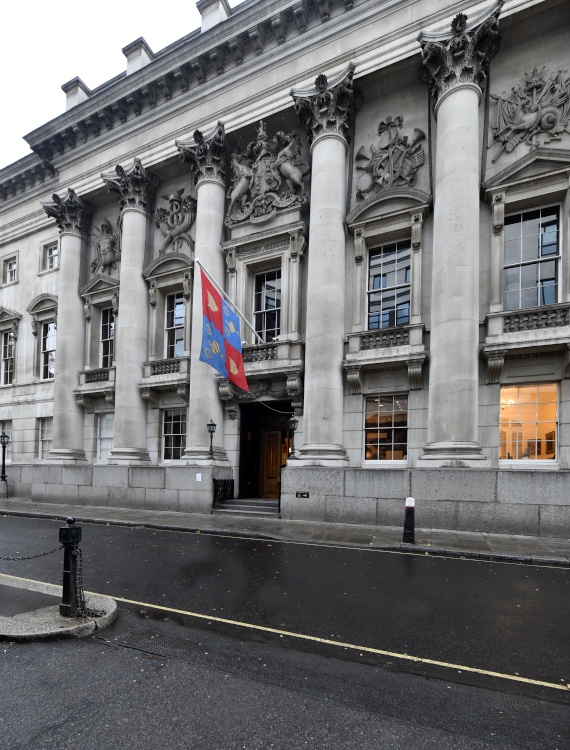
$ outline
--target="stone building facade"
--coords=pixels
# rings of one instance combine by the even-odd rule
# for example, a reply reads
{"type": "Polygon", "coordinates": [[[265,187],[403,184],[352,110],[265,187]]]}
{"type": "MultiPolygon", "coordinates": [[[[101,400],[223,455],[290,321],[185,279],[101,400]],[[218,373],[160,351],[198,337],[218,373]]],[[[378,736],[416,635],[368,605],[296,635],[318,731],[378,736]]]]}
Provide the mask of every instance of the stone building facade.
{"type": "Polygon", "coordinates": [[[78,77],[64,85],[66,112],[26,136],[32,153],[0,171],[0,428],[9,434],[8,491],[38,501],[208,512],[231,497],[277,500],[282,518],[400,525],[405,496],[416,497],[418,524],[450,529],[557,535],[570,533],[570,58],[568,9],[562,0],[491,2],[412,0],[248,0],[232,10],[224,0],[198,0],[203,27],[156,54],[142,38],[125,47],[126,72],[92,91],[78,77]],[[199,264],[243,313],[242,346],[250,392],[242,391],[200,360],[203,322],[199,264]]]}

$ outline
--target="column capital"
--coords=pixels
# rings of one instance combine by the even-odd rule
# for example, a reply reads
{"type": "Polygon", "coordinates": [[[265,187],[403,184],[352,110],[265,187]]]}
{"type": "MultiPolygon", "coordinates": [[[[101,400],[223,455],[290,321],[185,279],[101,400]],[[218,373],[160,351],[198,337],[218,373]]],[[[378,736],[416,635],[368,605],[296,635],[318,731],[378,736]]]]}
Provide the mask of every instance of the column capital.
{"type": "Polygon", "coordinates": [[[191,171],[195,173],[195,184],[197,185],[204,180],[212,180],[225,185],[229,152],[225,140],[225,130],[223,122],[218,122],[216,126],[205,135],[199,130],[195,131],[191,140],[176,140],[175,143],[179,151],[182,161],[188,162],[191,167],[191,171]]]}
{"type": "Polygon", "coordinates": [[[139,159],[135,157],[132,164],[128,169],[124,169],[121,165],[117,165],[114,172],[102,173],[101,176],[109,191],[117,193],[120,198],[120,204],[122,211],[126,208],[135,208],[145,212],[154,199],[159,182],[158,177],[145,169],[139,159]]]}
{"type": "Polygon", "coordinates": [[[459,13],[451,22],[451,36],[447,33],[421,32],[418,38],[421,48],[422,57],[420,75],[422,80],[429,85],[431,93],[435,100],[452,89],[464,84],[474,84],[483,89],[487,78],[490,61],[498,51],[500,43],[500,36],[498,30],[499,16],[505,0],[497,0],[494,4],[470,23],[465,14],[459,13]]]}
{"type": "Polygon", "coordinates": [[[306,128],[309,142],[313,142],[320,136],[330,134],[345,137],[349,128],[354,108],[353,76],[356,64],[350,63],[346,69],[329,81],[323,73],[319,74],[315,80],[314,86],[305,88],[291,89],[291,95],[294,100],[295,111],[306,128]]]}
{"type": "Polygon", "coordinates": [[[69,187],[66,195],[63,199],[54,193],[51,202],[42,202],[42,206],[47,215],[55,219],[60,233],[70,233],[80,236],[88,231],[93,210],[93,206],[87,201],[83,200],[69,187]]]}

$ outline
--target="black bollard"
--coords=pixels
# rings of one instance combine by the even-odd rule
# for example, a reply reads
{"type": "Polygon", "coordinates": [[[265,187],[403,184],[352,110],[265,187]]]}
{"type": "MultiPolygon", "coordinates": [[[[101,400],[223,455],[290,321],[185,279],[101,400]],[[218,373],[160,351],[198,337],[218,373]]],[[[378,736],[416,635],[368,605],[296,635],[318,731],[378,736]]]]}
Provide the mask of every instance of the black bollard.
{"type": "Polygon", "coordinates": [[[76,617],[78,608],[77,566],[78,548],[82,535],[82,531],[81,527],[75,526],[75,519],[72,517],[68,517],[66,527],[60,527],[59,534],[59,541],[64,547],[63,589],[62,596],[62,602],[59,606],[61,616],[66,617],[76,617]]]}
{"type": "Polygon", "coordinates": [[[411,497],[407,497],[405,503],[405,515],[403,537],[403,543],[415,544],[415,499],[411,497]]]}

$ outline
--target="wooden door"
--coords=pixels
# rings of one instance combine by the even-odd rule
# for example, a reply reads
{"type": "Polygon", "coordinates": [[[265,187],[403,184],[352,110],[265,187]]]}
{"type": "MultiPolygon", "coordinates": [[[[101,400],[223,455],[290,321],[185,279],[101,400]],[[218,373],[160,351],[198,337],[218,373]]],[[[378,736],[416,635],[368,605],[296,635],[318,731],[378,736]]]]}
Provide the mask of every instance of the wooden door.
{"type": "Polygon", "coordinates": [[[262,475],[261,480],[263,498],[278,499],[281,469],[281,431],[267,431],[263,433],[262,475]]]}

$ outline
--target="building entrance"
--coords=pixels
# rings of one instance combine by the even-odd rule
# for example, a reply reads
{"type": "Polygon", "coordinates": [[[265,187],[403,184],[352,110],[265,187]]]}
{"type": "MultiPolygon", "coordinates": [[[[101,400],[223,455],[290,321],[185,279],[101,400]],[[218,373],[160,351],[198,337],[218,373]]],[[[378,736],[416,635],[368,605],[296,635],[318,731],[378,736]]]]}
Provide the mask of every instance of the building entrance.
{"type": "Polygon", "coordinates": [[[292,442],[288,424],[292,410],[291,401],[272,401],[267,405],[278,411],[272,411],[259,403],[241,405],[240,461],[239,482],[239,498],[249,498],[280,499],[281,471],[289,456],[292,442]]]}

